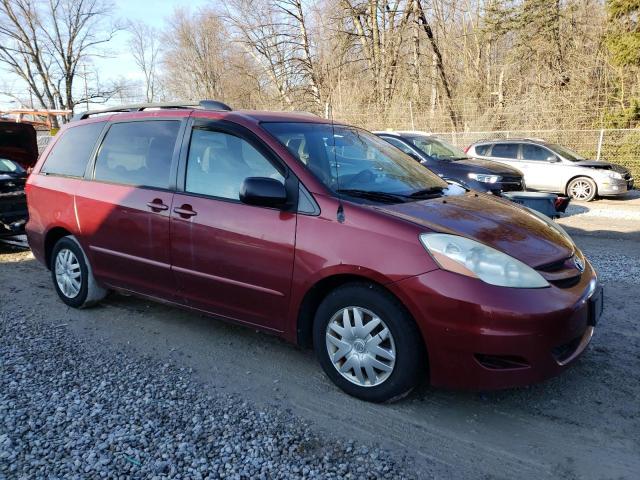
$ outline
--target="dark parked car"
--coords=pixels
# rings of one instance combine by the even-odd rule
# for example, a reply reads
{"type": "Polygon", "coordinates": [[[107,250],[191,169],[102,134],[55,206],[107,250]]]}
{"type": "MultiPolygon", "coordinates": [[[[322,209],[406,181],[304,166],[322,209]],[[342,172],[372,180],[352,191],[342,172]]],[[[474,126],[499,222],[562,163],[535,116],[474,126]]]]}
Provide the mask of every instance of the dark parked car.
{"type": "Polygon", "coordinates": [[[23,233],[27,218],[27,203],[24,188],[27,177],[27,169],[33,167],[38,157],[36,133],[32,125],[5,121],[0,121],[0,236],[11,236],[23,233]]]}
{"type": "Polygon", "coordinates": [[[363,130],[305,114],[235,111],[210,100],[198,106],[172,105],[135,106],[85,114],[62,129],[41,158],[27,182],[30,216],[27,234],[34,256],[51,269],[53,285],[62,301],[75,308],[98,303],[110,290],[130,292],[263,330],[304,346],[312,344],[325,373],[344,391],[370,401],[394,400],[409,392],[422,375],[438,386],[479,389],[511,387],[541,381],[566,369],[588,346],[602,308],[602,291],[593,268],[568,235],[551,221],[504,199],[452,186],[375,135],[363,130]]]}
{"type": "Polygon", "coordinates": [[[399,132],[382,131],[374,133],[406,153],[444,179],[458,183],[467,188],[483,192],[489,192],[497,195],[503,192],[524,190],[523,174],[518,170],[493,161],[473,159],[463,151],[435,136],[420,132],[399,132]]]}
{"type": "Polygon", "coordinates": [[[602,161],[588,160],[577,153],[563,146],[546,142],[540,139],[523,138],[517,139],[488,140],[476,142],[468,147],[467,153],[475,158],[490,160],[517,168],[523,172],[528,188],[544,192],[556,193],[569,196],[576,200],[590,201],[599,196],[615,196],[624,194],[633,188],[634,180],[629,170],[622,166],[602,161]]]}

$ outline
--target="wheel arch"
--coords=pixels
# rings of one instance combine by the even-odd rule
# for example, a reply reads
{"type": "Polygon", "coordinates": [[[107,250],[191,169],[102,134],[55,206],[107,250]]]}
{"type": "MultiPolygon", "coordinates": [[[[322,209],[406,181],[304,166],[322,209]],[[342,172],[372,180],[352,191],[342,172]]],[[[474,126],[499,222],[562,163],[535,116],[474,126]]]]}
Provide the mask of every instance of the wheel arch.
{"type": "Polygon", "coordinates": [[[44,252],[45,264],[48,269],[50,269],[51,261],[51,257],[55,244],[62,238],[66,236],[73,235],[66,227],[57,226],[52,228],[46,233],[44,243],[44,252]]]}
{"type": "Polygon", "coordinates": [[[592,177],[586,174],[577,174],[573,175],[567,180],[565,185],[564,192],[567,196],[571,196],[569,194],[569,186],[571,182],[578,178],[586,178],[590,180],[594,183],[596,190],[595,194],[597,197],[598,191],[598,184],[596,180],[592,177]]]}
{"type": "MultiPolygon", "coordinates": [[[[297,344],[308,349],[313,343],[313,325],[315,313],[323,299],[331,292],[341,286],[351,283],[368,283],[382,290],[395,299],[401,307],[405,309],[420,331],[420,329],[410,309],[396,294],[382,283],[366,276],[348,273],[338,273],[322,278],[308,288],[300,304],[297,317],[297,344]]],[[[428,348],[424,340],[422,341],[425,351],[428,348]]]]}

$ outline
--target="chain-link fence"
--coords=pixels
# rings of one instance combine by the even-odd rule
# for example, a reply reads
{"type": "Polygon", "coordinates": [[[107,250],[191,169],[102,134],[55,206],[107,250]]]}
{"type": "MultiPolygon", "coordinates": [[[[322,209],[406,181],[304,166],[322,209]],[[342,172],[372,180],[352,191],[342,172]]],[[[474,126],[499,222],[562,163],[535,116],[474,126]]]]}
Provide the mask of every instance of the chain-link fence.
{"type": "MultiPolygon", "coordinates": [[[[485,139],[524,138],[538,138],[547,142],[560,144],[576,151],[587,158],[607,161],[624,165],[631,170],[635,178],[640,178],[640,129],[590,129],[586,128],[572,129],[561,123],[548,128],[523,129],[518,127],[518,123],[514,122],[515,126],[514,130],[495,129],[489,128],[485,130],[473,129],[469,131],[446,131],[447,120],[437,115],[433,118],[428,113],[413,111],[410,102],[403,112],[393,110],[379,113],[361,111],[333,110],[333,119],[371,130],[423,130],[434,133],[453,144],[463,148],[474,142],[485,139]]],[[[491,126],[495,124],[489,119],[475,118],[477,124],[491,126]]],[[[326,115],[332,115],[328,109],[326,115]]],[[[541,118],[550,118],[541,114],[541,118]]],[[[469,130],[467,123],[464,130],[469,130]]],[[[601,112],[596,116],[601,116],[601,112]]]]}
{"type": "MultiPolygon", "coordinates": [[[[640,179],[640,128],[636,129],[579,129],[513,130],[474,131],[455,132],[440,131],[434,133],[453,144],[463,148],[474,142],[485,139],[523,138],[538,138],[548,142],[560,144],[575,150],[587,158],[603,160],[624,165],[632,171],[634,178],[640,179]]],[[[413,130],[426,123],[416,122],[414,117],[394,117],[394,121],[390,123],[381,118],[370,117],[365,114],[350,114],[337,116],[336,120],[374,130],[394,129],[399,130],[413,130]]],[[[39,131],[38,140],[38,146],[40,153],[45,149],[51,137],[47,135],[41,135],[39,131]]]]}

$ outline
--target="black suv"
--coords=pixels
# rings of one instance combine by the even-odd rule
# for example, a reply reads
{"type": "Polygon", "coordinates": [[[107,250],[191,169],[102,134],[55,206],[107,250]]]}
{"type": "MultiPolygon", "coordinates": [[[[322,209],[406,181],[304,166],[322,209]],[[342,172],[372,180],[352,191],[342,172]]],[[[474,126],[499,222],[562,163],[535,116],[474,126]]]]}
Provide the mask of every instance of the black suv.
{"type": "Polygon", "coordinates": [[[477,191],[488,192],[498,195],[502,192],[515,191],[523,191],[525,186],[522,173],[518,170],[496,162],[471,158],[465,152],[433,135],[419,132],[397,132],[382,131],[374,133],[401,150],[444,179],[477,191]]]}
{"type": "Polygon", "coordinates": [[[24,187],[28,174],[28,169],[33,167],[38,157],[38,152],[36,132],[31,124],[0,120],[0,237],[17,235],[23,233],[28,216],[27,205],[24,187]]]}

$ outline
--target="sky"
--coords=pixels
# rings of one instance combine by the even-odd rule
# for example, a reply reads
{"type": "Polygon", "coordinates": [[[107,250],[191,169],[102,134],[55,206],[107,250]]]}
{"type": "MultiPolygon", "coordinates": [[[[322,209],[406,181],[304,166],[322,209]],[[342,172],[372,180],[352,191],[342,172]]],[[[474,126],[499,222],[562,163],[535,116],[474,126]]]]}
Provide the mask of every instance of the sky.
{"type": "MultiPolygon", "coordinates": [[[[194,9],[201,5],[212,4],[211,0],[114,0],[114,18],[124,22],[128,20],[140,20],[159,28],[164,26],[166,18],[170,16],[176,7],[187,7],[194,9]]],[[[128,34],[120,31],[116,36],[107,46],[110,54],[108,58],[94,60],[94,66],[87,66],[89,82],[97,70],[101,83],[111,79],[123,77],[132,80],[140,79],[141,75],[127,49],[128,34]]],[[[28,95],[28,90],[24,84],[19,81],[16,76],[5,71],[0,71],[0,92],[6,88],[13,92],[28,95]]],[[[0,108],[18,108],[19,104],[7,96],[0,95],[0,108]]]]}

